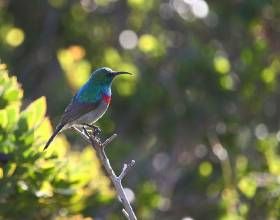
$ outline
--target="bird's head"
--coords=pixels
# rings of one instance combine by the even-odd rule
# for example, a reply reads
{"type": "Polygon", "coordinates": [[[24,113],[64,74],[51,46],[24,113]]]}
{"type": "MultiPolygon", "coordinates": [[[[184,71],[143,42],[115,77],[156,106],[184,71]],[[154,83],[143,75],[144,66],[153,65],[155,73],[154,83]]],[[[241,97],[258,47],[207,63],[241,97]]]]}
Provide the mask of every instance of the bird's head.
{"type": "Polygon", "coordinates": [[[122,74],[131,74],[131,73],[120,71],[121,72],[115,71],[107,67],[101,67],[103,68],[99,68],[92,73],[91,80],[95,83],[101,84],[104,85],[111,85],[112,82],[115,77],[122,74]]]}

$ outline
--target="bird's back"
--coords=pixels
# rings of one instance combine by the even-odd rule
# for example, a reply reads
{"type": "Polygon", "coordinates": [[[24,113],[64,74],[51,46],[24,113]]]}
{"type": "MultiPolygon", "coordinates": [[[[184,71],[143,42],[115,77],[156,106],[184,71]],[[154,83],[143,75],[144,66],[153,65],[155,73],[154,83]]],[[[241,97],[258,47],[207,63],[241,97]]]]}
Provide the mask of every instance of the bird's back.
{"type": "Polygon", "coordinates": [[[102,96],[102,92],[103,88],[102,85],[97,85],[91,81],[88,81],[84,86],[80,88],[80,89],[77,93],[74,98],[74,102],[75,101],[86,103],[96,103],[101,100],[102,96]]]}

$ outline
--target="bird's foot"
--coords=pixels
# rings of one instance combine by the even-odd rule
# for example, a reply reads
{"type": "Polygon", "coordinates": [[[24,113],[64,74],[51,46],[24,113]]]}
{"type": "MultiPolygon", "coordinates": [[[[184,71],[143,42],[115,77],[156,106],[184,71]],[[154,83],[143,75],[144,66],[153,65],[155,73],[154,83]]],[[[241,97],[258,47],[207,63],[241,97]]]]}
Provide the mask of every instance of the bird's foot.
{"type": "Polygon", "coordinates": [[[90,128],[91,128],[92,134],[94,137],[99,137],[101,133],[101,129],[98,127],[94,125],[88,124],[85,125],[90,128]]]}
{"type": "Polygon", "coordinates": [[[97,127],[96,126],[93,130],[93,135],[96,136],[100,136],[101,134],[101,129],[97,127]]]}

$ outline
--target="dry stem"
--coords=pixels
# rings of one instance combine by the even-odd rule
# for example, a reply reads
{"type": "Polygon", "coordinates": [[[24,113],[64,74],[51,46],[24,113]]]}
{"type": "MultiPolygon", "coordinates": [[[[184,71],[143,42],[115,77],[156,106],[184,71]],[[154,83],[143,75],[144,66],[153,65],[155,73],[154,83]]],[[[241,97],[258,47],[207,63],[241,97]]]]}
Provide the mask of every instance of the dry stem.
{"type": "Polygon", "coordinates": [[[134,166],[135,162],[133,159],[129,164],[124,163],[123,167],[122,172],[117,176],[111,166],[108,158],[106,155],[105,151],[105,147],[109,144],[115,139],[117,135],[115,134],[114,134],[103,142],[98,138],[100,137],[95,136],[83,127],[83,128],[82,132],[79,128],[74,128],[87,142],[91,144],[94,149],[96,150],[98,157],[100,161],[104,167],[115,188],[121,203],[123,204],[124,208],[122,211],[125,216],[128,220],[137,220],[136,215],[135,215],[130,203],[127,198],[124,190],[122,184],[122,179],[126,176],[130,169],[134,166]]]}

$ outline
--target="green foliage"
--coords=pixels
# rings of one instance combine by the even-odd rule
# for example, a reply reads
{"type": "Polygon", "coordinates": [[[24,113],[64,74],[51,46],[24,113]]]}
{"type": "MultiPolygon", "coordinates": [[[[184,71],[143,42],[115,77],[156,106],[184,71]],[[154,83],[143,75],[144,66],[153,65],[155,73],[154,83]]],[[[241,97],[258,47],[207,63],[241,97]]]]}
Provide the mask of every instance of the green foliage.
{"type": "Polygon", "coordinates": [[[154,217],[153,214],[152,210],[159,207],[162,199],[158,194],[156,187],[156,185],[150,182],[146,182],[136,191],[137,199],[136,204],[137,202],[138,211],[139,215],[137,216],[141,219],[151,219],[154,217]]]}
{"type": "MultiPolygon", "coordinates": [[[[0,86],[0,141],[11,140],[0,147],[9,154],[14,148],[10,143],[19,142],[20,152],[30,156],[36,156],[29,146],[41,145],[46,140],[37,136],[41,115],[31,106],[32,116],[19,110],[20,103],[28,103],[43,94],[47,97],[49,117],[55,124],[73,94],[88,78],[91,70],[101,66],[107,66],[116,70],[133,72],[134,76],[122,76],[114,82],[112,106],[98,123],[105,134],[118,133],[119,137],[107,151],[114,168],[120,168],[124,160],[135,159],[137,166],[129,176],[126,183],[134,192],[136,198],[134,204],[138,215],[143,220],[158,219],[168,220],[189,218],[198,219],[223,219],[227,220],[246,219],[280,219],[279,214],[280,135],[279,131],[280,119],[279,90],[280,58],[279,54],[280,46],[280,0],[222,1],[188,0],[83,0],[79,1],[61,0],[32,0],[28,3],[22,0],[0,1],[0,43],[1,58],[9,65],[24,87],[25,98],[19,102],[21,95],[16,84],[2,74],[0,76],[13,85],[4,97],[0,86]]],[[[102,196],[95,200],[87,197],[86,213],[95,218],[121,219],[113,203],[105,207],[102,196]]],[[[49,150],[64,162],[69,155],[85,158],[84,153],[72,152],[68,148],[52,146],[49,150]]],[[[69,131],[69,139],[79,152],[84,143],[69,131]]],[[[66,140],[61,137],[52,145],[67,146],[66,140]]],[[[12,173],[17,166],[8,163],[5,173],[12,173]]],[[[68,162],[60,173],[77,164],[68,162]]],[[[62,199],[54,196],[52,202],[58,204],[62,199]]],[[[42,124],[50,130],[50,125],[43,120],[42,124]]],[[[37,105],[43,106],[44,101],[40,99],[37,105]]],[[[83,174],[81,182],[89,180],[83,174]]],[[[40,158],[50,156],[43,153],[40,158]]],[[[46,137],[46,131],[41,136],[46,137]]],[[[46,181],[52,186],[52,181],[46,181]]]]}
{"type": "Polygon", "coordinates": [[[42,153],[42,148],[45,142],[50,135],[52,130],[49,120],[45,118],[46,108],[46,101],[44,97],[39,98],[27,106],[24,111],[20,111],[20,106],[23,92],[17,82],[15,77],[9,77],[7,71],[2,67],[0,74],[1,101],[0,120],[0,152],[8,155],[9,161],[0,168],[0,219],[36,219],[48,219],[61,216],[69,216],[82,211],[93,204],[86,203],[87,200],[92,197],[92,202],[97,202],[104,205],[110,201],[113,195],[109,185],[109,180],[103,174],[99,163],[91,147],[87,147],[81,152],[69,151],[67,142],[64,137],[58,137],[48,151],[42,153]]]}
{"type": "Polygon", "coordinates": [[[0,91],[0,107],[1,109],[9,107],[12,105],[16,105],[16,106],[20,107],[20,102],[23,95],[23,91],[20,88],[17,82],[15,77],[13,77],[9,78],[8,75],[7,71],[3,68],[5,68],[5,64],[1,64],[0,66],[1,70],[0,79],[0,86],[1,84],[0,91]]]}

